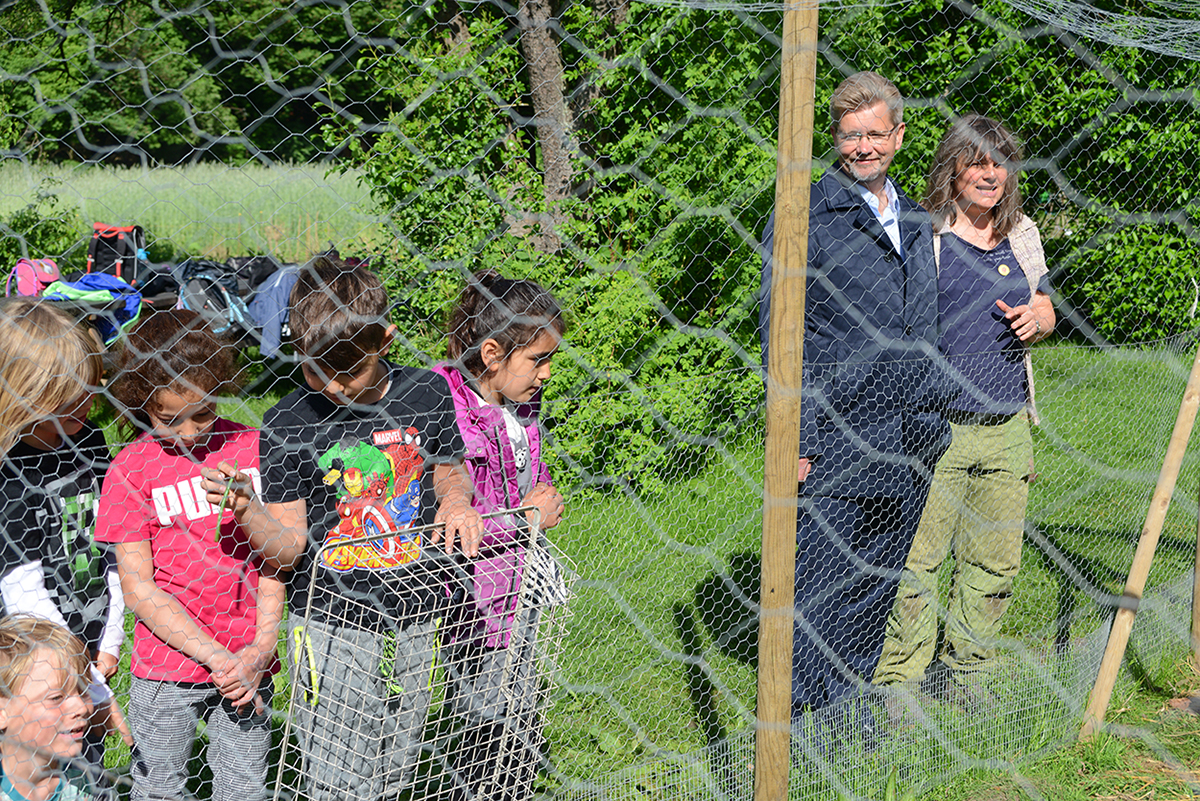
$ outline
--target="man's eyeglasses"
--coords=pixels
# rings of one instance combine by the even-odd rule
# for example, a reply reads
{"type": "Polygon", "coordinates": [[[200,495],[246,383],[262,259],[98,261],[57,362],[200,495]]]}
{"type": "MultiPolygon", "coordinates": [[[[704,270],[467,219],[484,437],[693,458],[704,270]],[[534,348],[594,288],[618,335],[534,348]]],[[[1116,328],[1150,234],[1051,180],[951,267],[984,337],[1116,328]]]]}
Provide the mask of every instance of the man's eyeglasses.
{"type": "Polygon", "coordinates": [[[899,123],[890,129],[883,131],[857,132],[859,131],[844,132],[840,131],[836,133],[834,137],[836,142],[840,145],[850,143],[856,143],[864,138],[873,145],[878,145],[883,144],[899,129],[899,123]]]}

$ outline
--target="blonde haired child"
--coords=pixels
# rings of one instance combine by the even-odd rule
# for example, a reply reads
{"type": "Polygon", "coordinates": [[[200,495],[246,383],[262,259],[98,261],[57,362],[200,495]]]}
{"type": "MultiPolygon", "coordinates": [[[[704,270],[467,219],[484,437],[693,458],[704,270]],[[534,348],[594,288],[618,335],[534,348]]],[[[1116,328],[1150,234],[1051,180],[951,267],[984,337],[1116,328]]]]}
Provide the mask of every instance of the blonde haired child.
{"type": "MultiPolygon", "coordinates": [[[[100,343],[86,326],[47,302],[28,299],[0,300],[0,444],[6,445],[0,455],[0,600],[5,614],[32,614],[63,626],[82,641],[93,661],[92,701],[111,722],[123,726],[120,711],[106,683],[116,671],[124,635],[124,608],[116,567],[108,550],[94,541],[95,510],[103,476],[109,462],[109,451],[102,431],[86,419],[103,372],[100,343]]],[[[85,755],[97,768],[103,764],[103,727],[96,726],[85,745],[85,755]]]]}
{"type": "Polygon", "coordinates": [[[0,731],[0,801],[82,801],[104,795],[69,761],[81,755],[93,708],[87,690],[90,661],[84,645],[65,628],[44,619],[31,616],[9,616],[0,621],[0,731]]]}
{"type": "Polygon", "coordinates": [[[91,393],[100,384],[103,368],[98,339],[88,327],[78,323],[67,313],[44,301],[22,298],[0,298],[0,453],[7,452],[30,424],[52,417],[71,402],[91,393]]]}

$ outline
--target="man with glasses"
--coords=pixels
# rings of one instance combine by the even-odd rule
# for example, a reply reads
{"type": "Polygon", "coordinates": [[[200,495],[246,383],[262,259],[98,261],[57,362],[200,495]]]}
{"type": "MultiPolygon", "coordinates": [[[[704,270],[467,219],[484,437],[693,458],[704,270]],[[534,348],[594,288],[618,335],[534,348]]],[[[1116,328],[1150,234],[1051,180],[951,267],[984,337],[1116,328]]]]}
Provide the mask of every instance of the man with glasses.
{"type": "MultiPolygon", "coordinates": [[[[887,618],[924,501],[933,464],[949,442],[949,428],[939,413],[940,392],[932,357],[936,353],[938,310],[937,285],[930,218],[886,176],[904,138],[903,99],[894,84],[874,72],[859,72],[839,84],[831,99],[831,131],[838,163],[812,186],[810,205],[802,384],[793,677],[793,717],[850,698],[867,687],[879,657],[887,618]]],[[[760,329],[766,363],[774,224],[773,214],[764,233],[760,329]]],[[[867,738],[874,737],[874,720],[862,704],[848,705],[859,713],[852,719],[867,738]]]]}

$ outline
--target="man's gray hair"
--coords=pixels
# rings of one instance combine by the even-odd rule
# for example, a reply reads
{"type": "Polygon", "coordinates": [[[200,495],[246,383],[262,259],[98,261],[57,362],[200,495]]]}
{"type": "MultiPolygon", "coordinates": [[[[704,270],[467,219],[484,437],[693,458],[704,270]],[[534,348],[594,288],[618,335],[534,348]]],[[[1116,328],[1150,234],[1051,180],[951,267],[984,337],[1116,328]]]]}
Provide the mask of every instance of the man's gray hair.
{"type": "Polygon", "coordinates": [[[888,107],[890,123],[895,126],[903,122],[903,99],[898,89],[891,81],[872,71],[861,71],[850,76],[840,83],[833,93],[830,103],[831,130],[836,132],[843,116],[873,105],[882,101],[888,107]]]}

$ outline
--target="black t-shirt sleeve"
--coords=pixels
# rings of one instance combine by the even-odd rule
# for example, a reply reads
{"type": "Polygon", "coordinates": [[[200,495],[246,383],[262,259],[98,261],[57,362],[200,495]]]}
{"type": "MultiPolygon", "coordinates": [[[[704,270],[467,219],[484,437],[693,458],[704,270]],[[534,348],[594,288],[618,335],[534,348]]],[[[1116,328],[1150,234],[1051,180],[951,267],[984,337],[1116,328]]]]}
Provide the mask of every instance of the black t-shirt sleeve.
{"type": "Polygon", "coordinates": [[[460,434],[448,382],[445,377],[429,371],[430,384],[429,389],[430,406],[428,431],[432,435],[426,439],[425,448],[429,464],[451,463],[461,461],[465,452],[465,446],[460,434]]]}
{"type": "Polygon", "coordinates": [[[288,409],[277,406],[265,412],[259,443],[263,500],[268,503],[285,503],[301,499],[305,496],[301,481],[304,470],[304,455],[306,447],[310,447],[304,440],[306,426],[295,413],[288,409]]]}

